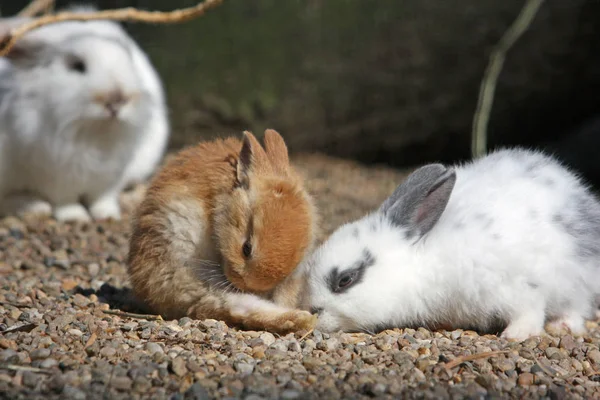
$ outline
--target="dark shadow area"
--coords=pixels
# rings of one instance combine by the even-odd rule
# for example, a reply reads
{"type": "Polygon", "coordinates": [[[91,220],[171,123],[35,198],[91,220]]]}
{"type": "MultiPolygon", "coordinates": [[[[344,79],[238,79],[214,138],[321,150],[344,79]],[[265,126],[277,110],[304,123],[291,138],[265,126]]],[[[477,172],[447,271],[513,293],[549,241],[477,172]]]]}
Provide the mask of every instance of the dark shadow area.
{"type": "Polygon", "coordinates": [[[93,294],[97,296],[99,302],[108,304],[112,310],[120,310],[126,312],[140,314],[152,314],[152,311],[142,302],[137,299],[130,288],[118,288],[106,283],[104,283],[98,291],[90,288],[85,288],[77,287],[74,292],[82,295],[88,297],[93,294]]]}

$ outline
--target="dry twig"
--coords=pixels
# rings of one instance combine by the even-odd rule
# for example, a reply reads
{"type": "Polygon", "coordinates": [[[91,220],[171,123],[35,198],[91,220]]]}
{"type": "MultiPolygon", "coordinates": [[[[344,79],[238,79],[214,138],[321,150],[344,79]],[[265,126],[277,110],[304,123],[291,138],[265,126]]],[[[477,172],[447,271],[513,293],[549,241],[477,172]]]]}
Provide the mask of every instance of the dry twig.
{"type": "Polygon", "coordinates": [[[5,334],[15,332],[28,332],[32,331],[36,326],[37,328],[37,324],[33,323],[24,323],[26,324],[17,325],[10,327],[3,331],[0,331],[1,334],[5,334]]]}
{"type": "Polygon", "coordinates": [[[522,10],[514,22],[504,34],[492,52],[480,86],[479,96],[476,111],[473,119],[471,152],[473,157],[479,157],[484,155],[487,150],[487,127],[493,103],[494,95],[498,78],[501,72],[507,53],[530,25],[532,21],[544,0],[527,0],[522,10]]]}
{"type": "Polygon", "coordinates": [[[50,371],[38,368],[26,366],[7,364],[9,365],[0,365],[0,369],[5,369],[14,371],[18,371],[31,372],[38,373],[51,374],[52,372],[50,371]]]}
{"type": "Polygon", "coordinates": [[[49,11],[54,5],[55,1],[53,0],[34,0],[30,3],[16,15],[19,17],[33,17],[41,13],[45,13],[49,11]]]}
{"type": "Polygon", "coordinates": [[[451,369],[465,362],[471,361],[484,358],[492,357],[497,355],[504,354],[508,353],[510,351],[490,351],[492,352],[487,352],[475,354],[464,356],[460,356],[446,363],[445,366],[446,369],[451,369]]]}
{"type": "Polygon", "coordinates": [[[97,339],[97,333],[95,332],[94,331],[87,341],[84,346],[84,349],[86,349],[90,347],[94,344],[97,339]]]}
{"type": "Polygon", "coordinates": [[[299,342],[301,342],[307,338],[308,336],[314,332],[314,328],[311,329],[298,339],[299,342]]]}
{"type": "Polygon", "coordinates": [[[106,10],[95,12],[63,12],[38,18],[30,22],[19,26],[13,30],[4,38],[0,44],[0,56],[5,56],[15,44],[17,40],[28,32],[48,24],[67,21],[115,20],[123,21],[153,23],[176,23],[185,22],[201,16],[208,10],[221,4],[223,0],[207,0],[192,7],[166,12],[139,10],[131,7],[122,9],[106,10]]]}
{"type": "Polygon", "coordinates": [[[162,315],[140,314],[125,312],[117,310],[102,310],[103,313],[122,317],[127,317],[137,319],[144,319],[152,321],[159,321],[163,320],[162,315]]]}

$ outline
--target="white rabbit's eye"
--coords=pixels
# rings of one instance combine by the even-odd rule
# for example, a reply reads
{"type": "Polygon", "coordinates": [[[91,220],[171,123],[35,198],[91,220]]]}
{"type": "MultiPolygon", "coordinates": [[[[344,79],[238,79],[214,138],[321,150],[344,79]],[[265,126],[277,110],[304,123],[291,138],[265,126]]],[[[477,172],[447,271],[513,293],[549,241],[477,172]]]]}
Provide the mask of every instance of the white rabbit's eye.
{"type": "Polygon", "coordinates": [[[356,274],[356,271],[351,271],[349,272],[341,275],[338,281],[337,285],[339,289],[342,289],[347,287],[354,283],[355,278],[356,274]]]}
{"type": "Polygon", "coordinates": [[[67,64],[68,68],[72,70],[81,74],[85,73],[87,69],[85,62],[81,59],[77,57],[73,56],[72,56],[67,59],[67,64]]]}

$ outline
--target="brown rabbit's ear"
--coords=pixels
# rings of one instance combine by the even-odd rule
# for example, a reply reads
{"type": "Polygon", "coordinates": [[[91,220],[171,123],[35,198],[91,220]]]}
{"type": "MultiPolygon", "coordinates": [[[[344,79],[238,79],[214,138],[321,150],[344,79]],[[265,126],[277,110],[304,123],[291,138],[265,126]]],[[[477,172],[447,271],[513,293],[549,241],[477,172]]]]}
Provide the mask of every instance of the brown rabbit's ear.
{"type": "Polygon", "coordinates": [[[289,167],[289,161],[288,150],[283,138],[278,132],[272,129],[266,129],[264,138],[265,146],[267,156],[275,172],[283,175],[287,174],[289,167]]]}
{"type": "Polygon", "coordinates": [[[268,166],[268,160],[265,151],[252,133],[248,131],[244,131],[243,136],[242,147],[239,154],[237,165],[237,180],[239,185],[246,189],[249,187],[250,181],[250,173],[263,170],[268,166]]]}

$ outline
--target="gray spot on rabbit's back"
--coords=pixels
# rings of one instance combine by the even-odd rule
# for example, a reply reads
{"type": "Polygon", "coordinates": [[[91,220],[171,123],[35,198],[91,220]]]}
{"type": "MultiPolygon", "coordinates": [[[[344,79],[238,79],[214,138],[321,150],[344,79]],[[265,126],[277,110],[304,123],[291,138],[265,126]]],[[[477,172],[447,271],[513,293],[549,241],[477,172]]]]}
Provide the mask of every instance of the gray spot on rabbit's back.
{"type": "Polygon", "coordinates": [[[533,209],[529,209],[528,214],[528,216],[532,219],[538,219],[539,215],[539,212],[537,210],[533,209]]]}
{"type": "Polygon", "coordinates": [[[358,238],[360,234],[359,228],[358,227],[354,227],[352,231],[352,235],[354,238],[358,238]]]}
{"type": "Polygon", "coordinates": [[[494,219],[490,216],[484,213],[478,213],[474,215],[474,218],[480,223],[482,228],[486,229],[490,228],[493,224],[494,223],[494,219]]]}
{"type": "Polygon", "coordinates": [[[537,289],[539,286],[539,284],[532,282],[527,282],[527,284],[530,288],[535,289],[537,289]]]}
{"type": "Polygon", "coordinates": [[[554,179],[546,177],[542,180],[543,184],[550,187],[554,186],[556,182],[555,181],[554,179]]]}
{"type": "Polygon", "coordinates": [[[566,205],[564,212],[555,214],[552,221],[556,224],[575,240],[578,255],[583,258],[600,257],[600,205],[590,193],[582,193],[566,205]]]}
{"type": "Polygon", "coordinates": [[[378,228],[378,226],[377,222],[373,221],[369,224],[369,229],[371,233],[377,232],[378,228]]]}
{"type": "Polygon", "coordinates": [[[461,221],[454,223],[453,228],[456,230],[460,230],[464,228],[465,226],[465,224],[461,221]]]}

